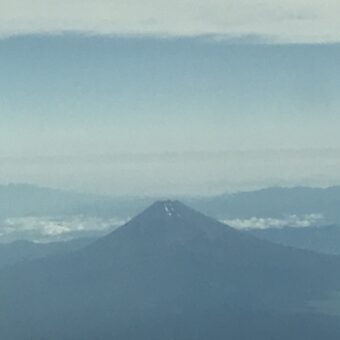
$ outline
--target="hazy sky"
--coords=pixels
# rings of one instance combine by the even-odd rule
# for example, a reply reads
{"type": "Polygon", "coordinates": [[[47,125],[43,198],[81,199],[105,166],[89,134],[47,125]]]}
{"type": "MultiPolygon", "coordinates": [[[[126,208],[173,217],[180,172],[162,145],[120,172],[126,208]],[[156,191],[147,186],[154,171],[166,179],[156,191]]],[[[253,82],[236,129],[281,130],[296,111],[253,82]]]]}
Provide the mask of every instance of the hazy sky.
{"type": "Polygon", "coordinates": [[[19,34],[74,31],[95,34],[117,34],[124,35],[129,34],[167,36],[194,36],[207,34],[220,37],[231,36],[260,36],[270,40],[284,42],[338,42],[340,38],[340,23],[338,16],[340,9],[340,4],[338,0],[170,0],[41,0],[0,0],[0,34],[5,37],[19,34]]]}
{"type": "Polygon", "coordinates": [[[340,165],[340,96],[340,25],[336,19],[340,6],[337,1],[207,1],[107,1],[52,1],[0,1],[0,179],[0,183],[25,182],[90,191],[118,194],[210,193],[276,184],[289,185],[301,184],[327,185],[340,183],[340,174],[336,171],[340,165]]]}

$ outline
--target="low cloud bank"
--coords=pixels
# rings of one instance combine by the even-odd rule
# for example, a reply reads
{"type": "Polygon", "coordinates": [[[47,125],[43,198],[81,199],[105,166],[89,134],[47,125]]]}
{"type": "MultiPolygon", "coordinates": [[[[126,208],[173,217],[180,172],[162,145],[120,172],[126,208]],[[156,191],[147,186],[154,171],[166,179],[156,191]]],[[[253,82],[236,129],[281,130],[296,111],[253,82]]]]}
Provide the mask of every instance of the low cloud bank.
{"type": "Polygon", "coordinates": [[[12,218],[7,219],[1,222],[0,227],[0,242],[8,242],[18,240],[26,240],[38,242],[63,241],[78,237],[85,237],[105,234],[117,228],[125,223],[125,220],[114,218],[107,219],[94,217],[80,216],[73,216],[69,217],[34,217],[12,218]]]}
{"type": "Polygon", "coordinates": [[[280,219],[276,218],[268,218],[254,217],[247,219],[228,219],[221,221],[224,223],[233,227],[237,229],[260,229],[275,228],[292,227],[301,228],[314,226],[322,224],[324,218],[323,214],[315,213],[313,214],[307,214],[302,216],[294,215],[290,215],[285,218],[280,219]]]}
{"type": "MultiPolygon", "coordinates": [[[[81,237],[85,237],[102,236],[116,229],[126,223],[129,219],[91,217],[85,216],[68,216],[64,217],[32,217],[10,218],[3,220],[0,224],[0,242],[10,242],[18,240],[25,240],[43,243],[46,242],[65,241],[81,237]]],[[[277,218],[272,218],[254,217],[247,219],[226,219],[220,222],[241,230],[292,227],[301,228],[322,225],[325,217],[321,214],[315,213],[300,216],[296,215],[291,215],[281,219],[277,218]]]]}

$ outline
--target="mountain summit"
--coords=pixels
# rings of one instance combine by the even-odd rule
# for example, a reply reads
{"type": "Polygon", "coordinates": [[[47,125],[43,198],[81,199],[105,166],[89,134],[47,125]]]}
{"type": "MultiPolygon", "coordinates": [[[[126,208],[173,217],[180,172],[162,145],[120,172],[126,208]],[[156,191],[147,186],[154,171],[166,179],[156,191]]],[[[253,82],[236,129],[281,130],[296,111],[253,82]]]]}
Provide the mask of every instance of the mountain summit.
{"type": "Polygon", "coordinates": [[[163,200],[161,201],[157,201],[154,203],[148,208],[143,212],[143,215],[147,215],[151,216],[152,215],[160,217],[164,216],[173,217],[180,217],[180,213],[184,211],[189,211],[190,209],[180,202],[176,200],[163,200]]]}
{"type": "Polygon", "coordinates": [[[176,251],[189,251],[191,247],[196,246],[195,242],[200,242],[201,246],[211,247],[213,252],[217,252],[219,245],[230,250],[238,245],[239,249],[252,243],[266,244],[266,242],[244,235],[232,228],[198,212],[178,201],[165,200],[156,202],[132,219],[126,224],[83,251],[89,251],[91,247],[101,253],[111,248],[111,252],[120,249],[128,256],[128,252],[138,248],[141,252],[144,250],[149,252],[153,249],[155,253],[155,257],[159,257],[168,250],[177,247],[176,251]]]}
{"type": "Polygon", "coordinates": [[[199,218],[207,219],[207,217],[200,213],[190,208],[184,204],[177,200],[163,200],[161,201],[157,201],[134,218],[134,221],[145,222],[157,221],[163,223],[167,220],[173,220],[173,222],[180,220],[180,219],[188,221],[192,220],[196,220],[199,218]]]}
{"type": "Polygon", "coordinates": [[[61,257],[52,257],[11,268],[0,273],[0,337],[6,339],[87,339],[156,340],[160,339],[197,340],[230,338],[234,340],[285,339],[313,340],[320,339],[340,339],[339,321],[308,313],[308,301],[319,299],[331,292],[340,289],[340,259],[284,247],[260,240],[231,228],[188,207],[177,201],[158,201],[114,232],[84,248],[61,257]],[[326,331],[333,336],[324,337],[326,331]]]}

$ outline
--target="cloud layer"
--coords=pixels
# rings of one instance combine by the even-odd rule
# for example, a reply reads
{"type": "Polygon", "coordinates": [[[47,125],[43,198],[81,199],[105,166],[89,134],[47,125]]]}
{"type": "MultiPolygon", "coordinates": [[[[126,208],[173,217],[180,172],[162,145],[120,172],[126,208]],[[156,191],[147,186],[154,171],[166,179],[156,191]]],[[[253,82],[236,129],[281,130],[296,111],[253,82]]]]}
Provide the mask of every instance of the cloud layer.
{"type": "Polygon", "coordinates": [[[316,213],[314,214],[309,214],[301,216],[293,215],[288,216],[283,219],[271,218],[253,217],[249,219],[234,219],[226,220],[222,221],[222,222],[235,228],[243,230],[256,229],[279,228],[287,227],[298,228],[302,228],[320,225],[321,222],[321,225],[325,217],[321,214],[316,213]]]}
{"type": "Polygon", "coordinates": [[[0,0],[0,36],[5,37],[24,34],[74,32],[93,34],[172,36],[192,36],[211,35],[218,38],[231,37],[260,37],[270,42],[291,43],[327,43],[340,41],[340,22],[337,17],[340,10],[340,3],[336,0],[197,0],[99,0],[93,1],[85,0],[0,0]]]}
{"type": "Polygon", "coordinates": [[[13,218],[7,219],[1,223],[0,232],[0,242],[8,242],[18,240],[28,240],[38,242],[60,241],[69,240],[78,237],[84,237],[96,235],[103,235],[117,228],[127,222],[122,220],[113,218],[109,219],[82,216],[60,217],[33,217],[13,218]]]}
{"type": "MultiPolygon", "coordinates": [[[[101,236],[106,234],[125,224],[129,220],[123,220],[116,218],[104,218],[83,216],[55,217],[38,217],[30,216],[19,218],[9,218],[1,222],[0,229],[0,242],[10,242],[18,240],[27,240],[37,242],[65,241],[81,237],[101,236]]],[[[241,230],[257,229],[278,228],[288,227],[301,228],[321,225],[324,220],[324,215],[315,213],[301,216],[293,215],[288,216],[282,219],[275,218],[253,217],[249,219],[228,219],[221,222],[241,230]]]]}

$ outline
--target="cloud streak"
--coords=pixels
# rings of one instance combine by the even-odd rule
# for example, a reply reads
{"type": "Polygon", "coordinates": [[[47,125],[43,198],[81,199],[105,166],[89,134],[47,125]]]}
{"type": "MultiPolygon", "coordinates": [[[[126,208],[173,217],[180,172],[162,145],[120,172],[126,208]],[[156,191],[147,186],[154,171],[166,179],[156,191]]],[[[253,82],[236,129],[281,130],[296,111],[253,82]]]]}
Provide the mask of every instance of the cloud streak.
{"type": "Polygon", "coordinates": [[[146,35],[162,37],[187,37],[208,35],[221,39],[233,37],[259,37],[269,42],[284,43],[325,43],[340,42],[340,23],[338,19],[338,14],[340,10],[340,3],[335,0],[281,0],[175,0],[93,0],[0,0],[0,36],[7,37],[16,35],[71,32],[99,35],[146,35]]]}
{"type": "Polygon", "coordinates": [[[103,235],[117,228],[125,223],[126,221],[114,218],[107,219],[82,216],[60,217],[31,217],[16,218],[10,218],[3,221],[0,228],[0,242],[8,242],[18,240],[28,240],[38,242],[63,241],[72,239],[78,237],[84,237],[96,235],[103,235]]]}
{"type": "Polygon", "coordinates": [[[317,213],[300,216],[293,215],[288,216],[282,219],[274,218],[253,217],[249,219],[231,219],[223,220],[222,222],[233,227],[237,229],[243,230],[256,229],[279,228],[289,227],[296,228],[303,228],[320,225],[324,219],[324,215],[317,213]]]}

